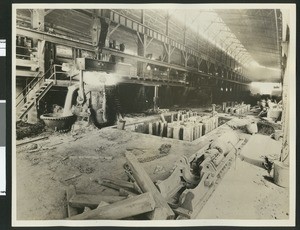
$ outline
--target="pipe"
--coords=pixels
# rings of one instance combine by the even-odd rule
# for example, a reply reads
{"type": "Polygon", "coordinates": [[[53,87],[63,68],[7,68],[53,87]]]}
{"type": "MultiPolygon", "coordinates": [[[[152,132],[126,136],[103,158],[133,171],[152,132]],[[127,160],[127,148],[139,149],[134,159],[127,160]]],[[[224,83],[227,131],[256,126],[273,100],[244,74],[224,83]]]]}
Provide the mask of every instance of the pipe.
{"type": "Polygon", "coordinates": [[[84,103],[85,99],[84,88],[83,76],[83,72],[81,69],[79,73],[80,86],[79,93],[78,91],[77,103],[81,105],[84,103]]]}
{"type": "Polygon", "coordinates": [[[72,110],[71,112],[72,104],[72,99],[75,91],[79,89],[79,85],[77,84],[78,85],[73,85],[68,87],[68,91],[65,101],[64,107],[63,116],[67,116],[72,115],[72,110]]]}

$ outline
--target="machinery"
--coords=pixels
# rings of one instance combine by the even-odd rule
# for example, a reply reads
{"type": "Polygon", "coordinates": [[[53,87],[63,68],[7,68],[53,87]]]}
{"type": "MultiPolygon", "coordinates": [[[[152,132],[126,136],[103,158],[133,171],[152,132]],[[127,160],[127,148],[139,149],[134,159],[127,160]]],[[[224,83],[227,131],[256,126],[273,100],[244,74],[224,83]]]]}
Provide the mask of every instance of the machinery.
{"type": "MultiPolygon", "coordinates": [[[[121,108],[118,96],[116,90],[117,85],[125,79],[121,76],[130,76],[130,69],[131,65],[123,63],[117,63],[95,59],[89,58],[76,58],[73,62],[63,63],[62,65],[62,69],[68,76],[70,80],[70,83],[64,105],[63,113],[54,115],[50,114],[41,117],[44,121],[49,120],[50,123],[58,123],[56,122],[64,123],[66,117],[71,117],[75,115],[78,121],[84,121],[88,123],[92,123],[99,128],[114,124],[119,115],[121,117],[121,108]]],[[[64,127],[64,124],[55,125],[54,129],[58,131],[67,131],[71,128],[60,130],[60,126],[64,127]]]]}
{"type": "MultiPolygon", "coordinates": [[[[42,120],[48,120],[52,123],[59,121],[63,122],[65,117],[71,117],[75,115],[79,121],[86,121],[94,124],[100,128],[104,126],[114,124],[118,115],[120,114],[120,104],[116,95],[116,85],[122,81],[122,76],[130,76],[132,65],[124,63],[112,55],[104,54],[102,49],[105,45],[109,25],[109,21],[95,16],[93,19],[91,34],[94,51],[75,49],[67,46],[52,44],[49,49],[49,53],[53,55],[47,58],[46,65],[51,67],[54,62],[60,64],[62,72],[55,76],[54,85],[59,81],[68,81],[65,75],[69,77],[69,83],[68,92],[65,101],[63,114],[48,114],[48,116],[42,116],[42,120]]],[[[125,51],[125,45],[122,43],[121,52],[125,51]]],[[[59,130],[59,126],[54,126],[59,130]]]]}
{"type": "Polygon", "coordinates": [[[162,195],[168,202],[178,216],[177,219],[194,219],[199,213],[219,182],[219,181],[222,176],[229,168],[240,147],[244,141],[244,139],[240,140],[234,131],[224,134],[215,140],[209,145],[201,149],[189,158],[183,157],[180,158],[175,165],[174,170],[170,176],[166,180],[157,182],[156,184],[162,195]]]}
{"type": "Polygon", "coordinates": [[[122,81],[121,74],[128,74],[130,70],[126,64],[124,65],[111,62],[87,58],[77,58],[74,64],[65,64],[63,68],[67,72],[69,76],[72,76],[72,81],[76,81],[79,83],[68,88],[68,93],[66,99],[64,109],[64,115],[71,114],[75,114],[79,120],[84,120],[91,121],[98,127],[102,127],[109,124],[113,124],[121,113],[117,95],[116,94],[115,89],[116,85],[122,81]]]}

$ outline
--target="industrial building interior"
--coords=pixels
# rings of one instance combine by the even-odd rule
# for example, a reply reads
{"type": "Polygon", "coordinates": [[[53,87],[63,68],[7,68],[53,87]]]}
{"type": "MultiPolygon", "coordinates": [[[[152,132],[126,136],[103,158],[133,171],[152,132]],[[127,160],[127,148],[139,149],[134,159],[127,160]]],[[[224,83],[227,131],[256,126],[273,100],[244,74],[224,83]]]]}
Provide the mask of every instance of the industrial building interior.
{"type": "Polygon", "coordinates": [[[16,179],[14,183],[16,191],[15,204],[16,220],[164,220],[207,219],[274,220],[288,220],[293,215],[290,211],[290,146],[289,127],[290,79],[294,78],[290,39],[296,33],[291,28],[290,10],[278,8],[236,8],[172,7],[136,7],[120,8],[115,5],[109,8],[99,6],[94,8],[59,8],[48,5],[43,8],[15,8],[15,45],[14,54],[15,116],[16,179]]]}

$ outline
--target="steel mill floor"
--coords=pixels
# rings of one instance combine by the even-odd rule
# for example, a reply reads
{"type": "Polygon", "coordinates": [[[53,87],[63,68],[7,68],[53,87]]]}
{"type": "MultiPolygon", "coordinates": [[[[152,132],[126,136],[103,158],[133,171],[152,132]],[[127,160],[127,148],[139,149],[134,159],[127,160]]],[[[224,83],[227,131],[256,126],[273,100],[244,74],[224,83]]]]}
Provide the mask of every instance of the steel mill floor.
{"type": "MultiPolygon", "coordinates": [[[[99,130],[91,126],[66,133],[59,133],[47,132],[40,136],[49,137],[27,144],[21,143],[34,138],[28,138],[17,142],[16,163],[17,192],[16,201],[16,214],[18,220],[28,220],[63,219],[67,217],[67,203],[65,191],[69,185],[74,185],[78,193],[93,194],[118,195],[118,192],[99,184],[99,180],[105,178],[126,180],[127,176],[124,172],[125,152],[130,151],[137,157],[145,160],[141,164],[154,182],[166,179],[170,174],[175,162],[179,157],[184,155],[188,157],[217,137],[232,128],[226,123],[213,130],[195,141],[191,142],[139,133],[126,130],[120,130],[116,128],[108,127],[99,130]],[[157,157],[162,143],[171,145],[169,153],[162,157],[157,157]]],[[[209,219],[213,218],[224,219],[287,219],[289,215],[289,190],[276,185],[268,180],[268,172],[261,168],[243,161],[237,158],[220,182],[197,217],[201,219],[209,219]]],[[[251,136],[241,129],[233,128],[237,133],[247,141],[251,136]]],[[[135,116],[137,117],[125,118],[128,123],[133,123],[150,117],[135,116]]],[[[252,116],[238,118],[239,122],[252,116]]],[[[223,114],[218,114],[222,116],[233,117],[223,114]]]]}

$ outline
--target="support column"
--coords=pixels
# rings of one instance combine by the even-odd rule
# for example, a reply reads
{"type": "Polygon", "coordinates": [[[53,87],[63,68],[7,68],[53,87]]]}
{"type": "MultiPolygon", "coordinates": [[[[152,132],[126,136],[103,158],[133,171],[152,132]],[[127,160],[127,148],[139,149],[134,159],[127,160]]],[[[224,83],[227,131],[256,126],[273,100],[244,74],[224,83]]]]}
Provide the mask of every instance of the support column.
{"type": "Polygon", "coordinates": [[[202,58],[198,56],[199,57],[196,57],[197,66],[197,70],[200,71],[200,66],[203,60],[202,58]]]}
{"type": "MultiPolygon", "coordinates": [[[[33,43],[33,46],[37,47],[37,52],[38,64],[40,73],[40,77],[44,76],[45,72],[45,40],[40,40],[34,39],[32,43],[33,43]]],[[[44,9],[34,9],[31,14],[31,23],[32,29],[34,29],[40,31],[44,31],[45,27],[44,23],[44,19],[45,13],[44,9]]],[[[33,124],[37,123],[39,120],[38,107],[38,103],[31,108],[28,112],[27,122],[33,124]]],[[[30,98],[35,96],[35,92],[40,88],[40,85],[44,82],[42,81],[34,87],[28,95],[27,97],[30,98]]]]}
{"type": "Polygon", "coordinates": [[[210,71],[210,68],[211,64],[208,60],[206,61],[207,67],[207,72],[209,75],[210,71]]]}
{"type": "Polygon", "coordinates": [[[33,9],[31,15],[31,23],[32,29],[34,29],[40,31],[44,31],[45,28],[44,21],[45,12],[44,9],[33,9]]]}
{"type": "MultiPolygon", "coordinates": [[[[138,40],[138,55],[144,57],[146,56],[146,51],[145,44],[147,40],[147,35],[143,34],[142,35],[138,33],[137,32],[138,40]]],[[[137,70],[140,77],[144,77],[144,73],[146,69],[147,64],[143,62],[139,62],[138,60],[137,66],[137,70]]]]}
{"type": "MultiPolygon", "coordinates": [[[[137,51],[138,55],[144,57],[146,56],[146,47],[147,37],[146,32],[147,28],[143,27],[144,29],[143,34],[139,34],[141,33],[137,32],[137,38],[138,36],[137,42],[138,40],[137,51]]],[[[146,69],[146,66],[147,64],[143,62],[139,62],[138,60],[137,65],[137,72],[140,77],[144,77],[144,73],[146,69]]],[[[144,10],[142,8],[141,13],[142,16],[141,23],[144,24],[145,18],[144,10]]]]}
{"type": "Polygon", "coordinates": [[[154,107],[153,108],[155,112],[159,107],[158,106],[158,101],[159,97],[158,96],[158,91],[159,87],[160,86],[156,85],[154,87],[154,98],[153,96],[154,107]]]}
{"type": "Polygon", "coordinates": [[[99,9],[93,11],[93,16],[91,36],[92,38],[92,44],[95,48],[95,53],[97,57],[97,59],[102,60],[103,58],[102,52],[102,48],[106,46],[107,42],[107,36],[109,31],[110,23],[110,10],[106,9],[99,10],[99,9]]]}
{"type": "MultiPolygon", "coordinates": [[[[165,50],[166,54],[167,63],[171,64],[171,56],[175,48],[174,46],[172,50],[172,48],[169,40],[165,43],[163,43],[164,45],[165,50]]],[[[169,24],[170,16],[168,11],[166,18],[166,36],[169,36],[169,24]]],[[[168,78],[170,81],[170,69],[168,72],[168,78]]],[[[161,60],[164,61],[164,60],[165,59],[161,60]]]]}
{"type": "MultiPolygon", "coordinates": [[[[170,41],[168,41],[166,46],[165,47],[167,55],[167,63],[170,63],[171,61],[171,46],[170,41]]],[[[169,11],[166,17],[166,35],[169,36],[169,20],[170,18],[169,11]]]]}

